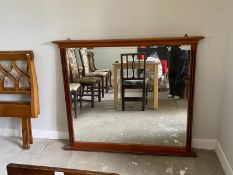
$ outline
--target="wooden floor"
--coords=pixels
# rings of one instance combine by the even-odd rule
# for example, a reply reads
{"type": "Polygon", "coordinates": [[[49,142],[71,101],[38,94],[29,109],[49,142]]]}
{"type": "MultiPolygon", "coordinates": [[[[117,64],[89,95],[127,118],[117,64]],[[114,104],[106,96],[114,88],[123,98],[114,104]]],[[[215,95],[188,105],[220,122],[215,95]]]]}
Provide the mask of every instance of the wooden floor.
{"type": "Polygon", "coordinates": [[[21,141],[19,138],[11,137],[0,137],[0,175],[6,175],[6,165],[9,163],[19,163],[58,167],[100,171],[105,172],[115,172],[124,175],[209,175],[222,175],[224,174],[216,155],[213,151],[197,150],[198,158],[193,158],[177,157],[159,156],[138,155],[128,154],[105,153],[89,152],[67,151],[62,150],[62,147],[66,141],[41,139],[35,139],[35,143],[32,145],[30,150],[21,150],[21,141]]]}

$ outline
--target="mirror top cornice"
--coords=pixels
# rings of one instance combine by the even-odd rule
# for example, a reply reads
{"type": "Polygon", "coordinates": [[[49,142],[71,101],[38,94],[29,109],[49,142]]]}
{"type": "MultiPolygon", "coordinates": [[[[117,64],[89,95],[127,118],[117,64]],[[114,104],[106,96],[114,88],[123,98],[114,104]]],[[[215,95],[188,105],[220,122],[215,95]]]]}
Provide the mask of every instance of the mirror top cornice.
{"type": "Polygon", "coordinates": [[[60,40],[52,41],[52,43],[56,44],[60,48],[69,48],[88,47],[99,47],[128,46],[139,46],[146,45],[144,46],[151,45],[177,45],[192,44],[196,44],[200,41],[198,40],[204,39],[204,36],[187,36],[183,37],[169,37],[149,38],[142,38],[122,39],[110,39],[90,40],[69,40],[71,39],[65,40],[60,40]]]}

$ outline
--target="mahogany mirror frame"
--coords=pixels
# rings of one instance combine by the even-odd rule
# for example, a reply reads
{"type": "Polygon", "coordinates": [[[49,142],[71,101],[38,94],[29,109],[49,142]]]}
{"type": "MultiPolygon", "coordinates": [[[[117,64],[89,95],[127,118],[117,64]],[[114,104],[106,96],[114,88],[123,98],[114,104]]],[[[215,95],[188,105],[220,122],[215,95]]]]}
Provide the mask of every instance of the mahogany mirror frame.
{"type": "Polygon", "coordinates": [[[90,151],[113,152],[120,152],[131,153],[144,154],[165,155],[188,156],[196,156],[196,154],[192,148],[192,132],[193,110],[195,79],[196,57],[197,46],[199,41],[205,37],[203,36],[187,36],[183,37],[174,37],[152,38],[126,39],[118,39],[96,40],[63,40],[51,41],[59,47],[60,51],[61,60],[64,85],[65,98],[66,104],[66,108],[68,123],[69,137],[69,141],[68,145],[64,146],[64,149],[71,150],[90,151]],[[74,141],[74,132],[72,116],[72,98],[70,94],[69,87],[69,74],[67,70],[66,52],[66,48],[78,48],[85,47],[89,48],[98,47],[109,47],[132,46],[142,46],[159,45],[191,45],[190,58],[190,77],[188,107],[187,121],[186,140],[186,146],[169,146],[159,145],[137,144],[116,143],[98,142],[74,141]]]}

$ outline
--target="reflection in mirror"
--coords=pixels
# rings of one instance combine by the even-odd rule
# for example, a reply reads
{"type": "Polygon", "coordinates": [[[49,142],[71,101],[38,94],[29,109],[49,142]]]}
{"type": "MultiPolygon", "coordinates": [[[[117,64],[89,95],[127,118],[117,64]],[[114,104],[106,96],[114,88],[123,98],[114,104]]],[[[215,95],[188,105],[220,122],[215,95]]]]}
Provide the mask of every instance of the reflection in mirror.
{"type": "Polygon", "coordinates": [[[73,113],[73,120],[74,136],[76,141],[97,142],[141,144],[163,145],[170,146],[186,146],[186,140],[187,116],[189,88],[189,79],[190,45],[178,45],[176,46],[152,46],[130,47],[111,47],[66,49],[68,68],[70,75],[70,88],[72,97],[73,113]],[[122,110],[122,95],[125,94],[125,97],[143,97],[143,89],[145,90],[145,110],[142,112],[142,100],[134,101],[130,100],[125,102],[125,111],[122,110]],[[122,84],[126,83],[122,78],[121,72],[125,72],[132,77],[132,74],[136,79],[132,80],[127,80],[128,85],[139,86],[144,88],[130,88],[122,92],[122,84]],[[138,54],[134,61],[121,63],[122,54],[128,53],[138,54]],[[145,86],[141,85],[142,81],[137,78],[145,73],[145,86]],[[146,69],[139,65],[144,63],[146,59],[146,69]]]}

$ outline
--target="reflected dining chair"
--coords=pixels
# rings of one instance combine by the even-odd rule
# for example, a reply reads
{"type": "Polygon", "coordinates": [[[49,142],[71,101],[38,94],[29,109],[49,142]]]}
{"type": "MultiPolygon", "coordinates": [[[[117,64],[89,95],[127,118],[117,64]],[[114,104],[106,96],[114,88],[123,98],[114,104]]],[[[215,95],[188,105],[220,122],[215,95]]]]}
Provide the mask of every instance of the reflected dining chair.
{"type": "Polygon", "coordinates": [[[91,107],[94,108],[94,95],[95,97],[94,90],[94,89],[97,85],[98,91],[98,100],[100,103],[101,99],[101,78],[97,77],[80,77],[79,70],[79,68],[77,60],[75,48],[68,48],[67,50],[66,48],[66,53],[67,61],[69,65],[69,70],[71,79],[71,83],[76,83],[81,84],[84,89],[85,86],[91,88],[91,107]]]}
{"type": "Polygon", "coordinates": [[[80,57],[83,68],[83,77],[97,77],[101,78],[102,82],[101,80],[102,92],[102,97],[104,97],[104,87],[106,91],[107,94],[108,92],[108,72],[92,72],[90,67],[89,58],[90,54],[89,56],[88,49],[86,48],[81,48],[80,50],[79,48],[80,57]]]}
{"type": "MultiPolygon", "coordinates": [[[[73,83],[72,84],[71,79],[69,79],[70,92],[72,97],[72,103],[74,103],[74,109],[75,113],[74,117],[77,118],[77,105],[78,95],[80,99],[79,98],[80,104],[80,109],[82,109],[82,85],[78,83],[73,83]]],[[[70,62],[68,58],[67,59],[67,68],[69,75],[70,73],[69,62],[70,62]]]]}
{"type": "Polygon", "coordinates": [[[93,49],[88,49],[89,56],[89,60],[90,66],[92,72],[108,72],[109,86],[112,87],[111,76],[112,78],[112,73],[111,69],[97,69],[95,65],[94,54],[94,53],[93,49]]]}
{"type": "Polygon", "coordinates": [[[146,110],[145,109],[146,99],[146,63],[145,61],[140,59],[142,57],[146,58],[144,53],[127,53],[125,54],[121,54],[121,88],[122,94],[121,92],[122,98],[122,111],[126,110],[125,109],[125,101],[141,101],[142,103],[142,111],[146,110]],[[126,97],[125,94],[125,90],[127,89],[141,89],[142,91],[142,96],[140,97],[126,97]]]}

